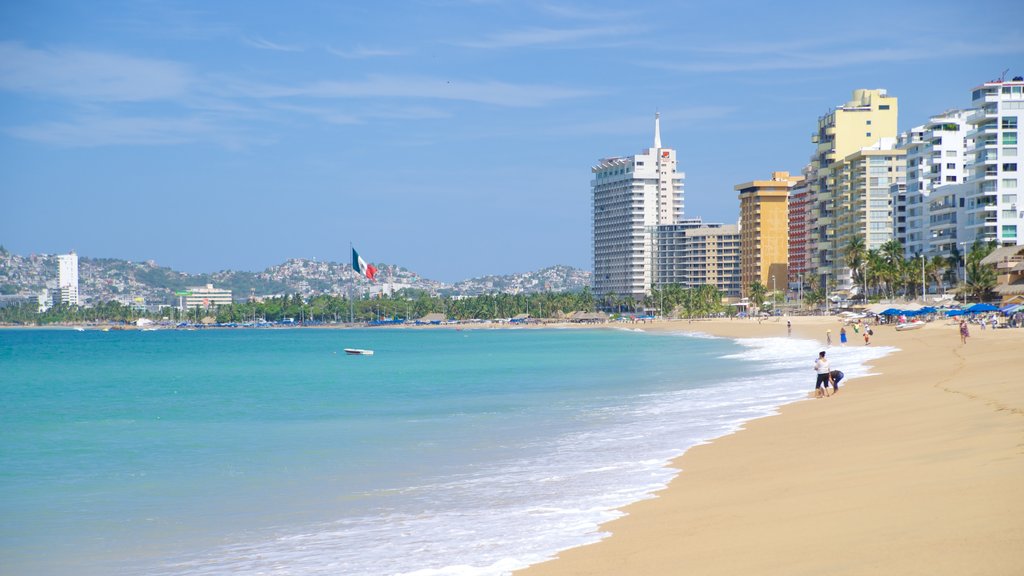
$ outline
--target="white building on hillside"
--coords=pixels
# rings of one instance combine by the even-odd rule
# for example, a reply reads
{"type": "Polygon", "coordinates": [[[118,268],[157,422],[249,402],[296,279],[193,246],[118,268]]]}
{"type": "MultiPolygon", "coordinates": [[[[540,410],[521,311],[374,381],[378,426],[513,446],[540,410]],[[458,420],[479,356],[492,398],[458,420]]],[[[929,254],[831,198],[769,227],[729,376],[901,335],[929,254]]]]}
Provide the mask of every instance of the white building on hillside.
{"type": "Polygon", "coordinates": [[[59,275],[58,284],[60,303],[64,303],[75,306],[79,305],[79,279],[78,258],[75,252],[67,254],[58,255],[59,275]]]}
{"type": "Polygon", "coordinates": [[[224,305],[229,305],[233,303],[232,292],[228,289],[216,288],[211,284],[207,284],[203,287],[192,287],[180,294],[183,298],[183,310],[192,310],[198,307],[202,309],[214,309],[219,306],[224,305]]]}
{"type": "Polygon", "coordinates": [[[660,119],[656,114],[654,146],[635,156],[605,158],[592,168],[592,241],[594,274],[593,289],[596,296],[614,294],[640,300],[649,293],[655,278],[656,229],[660,225],[681,223],[684,209],[683,194],[684,173],[677,170],[676,150],[662,147],[660,133],[660,119]]]}

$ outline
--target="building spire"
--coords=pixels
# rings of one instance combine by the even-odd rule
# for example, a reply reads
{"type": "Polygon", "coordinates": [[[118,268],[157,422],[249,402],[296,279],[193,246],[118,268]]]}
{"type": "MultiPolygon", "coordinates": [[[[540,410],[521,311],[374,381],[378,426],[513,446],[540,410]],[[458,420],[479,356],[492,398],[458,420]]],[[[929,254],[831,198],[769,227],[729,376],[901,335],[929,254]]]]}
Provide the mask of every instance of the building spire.
{"type": "Polygon", "coordinates": [[[659,149],[662,147],[661,141],[660,128],[660,113],[656,111],[655,125],[654,148],[659,149]]]}

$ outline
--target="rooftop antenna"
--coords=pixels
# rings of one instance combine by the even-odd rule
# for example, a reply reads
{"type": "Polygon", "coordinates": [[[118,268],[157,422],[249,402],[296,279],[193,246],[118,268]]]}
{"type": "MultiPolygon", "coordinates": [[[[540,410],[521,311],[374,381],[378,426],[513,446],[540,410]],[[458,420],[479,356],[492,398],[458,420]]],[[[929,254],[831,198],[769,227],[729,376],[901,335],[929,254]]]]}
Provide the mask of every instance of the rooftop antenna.
{"type": "Polygon", "coordinates": [[[660,128],[660,112],[656,112],[655,127],[654,148],[659,149],[662,147],[661,141],[660,128]]]}
{"type": "Polygon", "coordinates": [[[999,78],[999,82],[1001,83],[1004,82],[1005,77],[1009,70],[1009,68],[1006,68],[1001,74],[999,78]]]}

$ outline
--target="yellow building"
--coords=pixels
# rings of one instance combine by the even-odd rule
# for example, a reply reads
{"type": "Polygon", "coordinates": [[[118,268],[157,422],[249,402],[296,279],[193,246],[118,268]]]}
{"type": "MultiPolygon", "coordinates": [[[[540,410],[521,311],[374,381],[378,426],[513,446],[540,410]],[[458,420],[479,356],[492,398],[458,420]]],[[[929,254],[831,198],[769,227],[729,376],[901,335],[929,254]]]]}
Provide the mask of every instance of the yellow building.
{"type": "Polygon", "coordinates": [[[788,198],[790,189],[803,180],[803,176],[790,174],[785,171],[772,172],[770,180],[757,180],[737,185],[735,189],[739,192],[740,208],[740,266],[742,294],[749,297],[750,285],[759,280],[769,291],[786,289],[788,273],[788,225],[789,213],[788,198]]]}
{"type": "Polygon", "coordinates": [[[811,268],[820,281],[835,284],[843,283],[848,275],[843,264],[843,256],[836,240],[836,215],[846,209],[837,193],[836,164],[850,155],[875,145],[883,138],[897,138],[898,101],[895,96],[889,96],[884,89],[857,89],[849,102],[830,111],[818,119],[818,129],[811,139],[816,145],[815,153],[811,158],[811,199],[807,220],[810,224],[807,249],[811,268]]]}

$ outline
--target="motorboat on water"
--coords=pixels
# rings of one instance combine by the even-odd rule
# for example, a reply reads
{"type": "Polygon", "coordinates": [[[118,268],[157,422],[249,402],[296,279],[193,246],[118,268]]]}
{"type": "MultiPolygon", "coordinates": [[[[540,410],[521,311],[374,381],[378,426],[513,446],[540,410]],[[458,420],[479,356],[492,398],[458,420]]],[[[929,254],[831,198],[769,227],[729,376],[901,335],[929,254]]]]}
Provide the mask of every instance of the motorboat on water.
{"type": "Polygon", "coordinates": [[[374,355],[374,350],[363,349],[347,348],[343,351],[348,355],[374,355]]]}
{"type": "Polygon", "coordinates": [[[901,323],[896,325],[895,329],[898,331],[904,331],[913,330],[921,328],[926,325],[926,322],[918,320],[914,320],[916,321],[901,323]]]}

